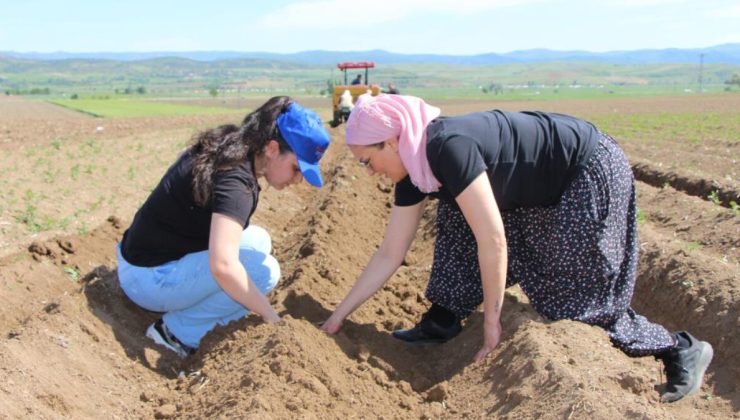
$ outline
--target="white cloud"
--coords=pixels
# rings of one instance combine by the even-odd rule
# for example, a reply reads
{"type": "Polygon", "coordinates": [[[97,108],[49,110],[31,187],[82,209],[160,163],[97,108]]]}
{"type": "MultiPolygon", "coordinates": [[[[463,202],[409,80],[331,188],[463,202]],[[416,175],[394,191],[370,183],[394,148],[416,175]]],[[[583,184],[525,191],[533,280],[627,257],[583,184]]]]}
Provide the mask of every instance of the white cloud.
{"type": "Polygon", "coordinates": [[[740,4],[733,5],[729,5],[726,7],[713,10],[707,14],[712,17],[727,18],[740,18],[740,4]]]}
{"type": "Polygon", "coordinates": [[[348,0],[321,0],[317,1],[302,1],[290,4],[267,15],[260,21],[260,25],[272,29],[295,29],[300,28],[331,29],[368,27],[374,25],[394,21],[418,14],[429,12],[446,13],[451,15],[470,14],[505,7],[523,5],[545,1],[544,0],[374,0],[368,3],[360,3],[348,0]]]}
{"type": "Polygon", "coordinates": [[[673,5],[678,5],[687,3],[687,0],[608,0],[608,3],[613,6],[621,7],[643,7],[650,6],[673,5]]]}
{"type": "Polygon", "coordinates": [[[740,32],[731,33],[723,34],[722,36],[715,38],[708,42],[705,46],[728,44],[740,43],[740,32]]]}

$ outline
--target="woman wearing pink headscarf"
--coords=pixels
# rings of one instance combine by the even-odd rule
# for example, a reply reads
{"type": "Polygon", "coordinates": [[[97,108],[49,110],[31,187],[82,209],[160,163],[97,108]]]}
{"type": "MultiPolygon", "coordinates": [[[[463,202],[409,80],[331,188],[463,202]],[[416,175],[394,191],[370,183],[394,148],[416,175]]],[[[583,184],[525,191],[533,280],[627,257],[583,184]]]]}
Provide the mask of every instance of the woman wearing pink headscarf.
{"type": "Polygon", "coordinates": [[[345,318],[380,288],[401,264],[413,240],[428,197],[438,198],[437,231],[432,269],[426,295],[432,306],[413,329],[394,331],[393,336],[412,345],[446,342],[462,330],[462,322],[483,302],[484,318],[483,345],[474,357],[477,362],[491,352],[501,339],[501,318],[504,289],[518,282],[539,314],[554,320],[571,319],[605,328],[615,346],[631,356],[655,356],[665,364],[667,383],[662,398],[672,402],[698,391],[713,354],[712,346],[683,331],[673,334],[630,309],[636,274],[638,251],[634,181],[628,161],[615,141],[588,122],[561,114],[537,112],[508,112],[496,110],[453,117],[440,117],[440,110],[415,97],[398,95],[361,96],[346,124],[346,140],[353,154],[370,174],[383,174],[395,183],[395,201],[383,241],[350,291],[321,329],[336,334],[345,318]]]}

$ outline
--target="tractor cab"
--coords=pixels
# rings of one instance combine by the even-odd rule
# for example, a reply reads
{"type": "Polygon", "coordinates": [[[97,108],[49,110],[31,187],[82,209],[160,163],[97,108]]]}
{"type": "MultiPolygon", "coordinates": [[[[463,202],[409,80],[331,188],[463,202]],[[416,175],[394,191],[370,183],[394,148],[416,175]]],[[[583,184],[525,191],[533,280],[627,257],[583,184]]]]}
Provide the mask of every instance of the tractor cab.
{"type": "Polygon", "coordinates": [[[344,82],[340,85],[335,85],[333,91],[333,119],[330,123],[331,127],[336,127],[344,122],[346,122],[357,98],[359,96],[365,93],[371,93],[374,97],[380,93],[380,86],[376,85],[371,85],[369,81],[369,69],[375,67],[375,62],[343,62],[336,65],[343,73],[344,82]],[[348,81],[348,71],[353,69],[364,70],[364,83],[355,84],[348,81]]]}

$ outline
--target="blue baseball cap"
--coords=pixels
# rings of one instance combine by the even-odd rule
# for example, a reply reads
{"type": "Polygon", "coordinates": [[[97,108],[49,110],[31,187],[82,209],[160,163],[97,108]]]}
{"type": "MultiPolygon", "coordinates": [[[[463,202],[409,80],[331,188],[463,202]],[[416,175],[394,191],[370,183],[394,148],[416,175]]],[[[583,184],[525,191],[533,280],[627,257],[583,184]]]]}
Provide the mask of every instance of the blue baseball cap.
{"type": "Polygon", "coordinates": [[[319,162],[330,143],[330,137],[319,116],[313,111],[293,102],[288,107],[277,119],[277,124],[281,134],[296,156],[303,177],[311,184],[318,187],[323,185],[320,169],[319,162]]]}

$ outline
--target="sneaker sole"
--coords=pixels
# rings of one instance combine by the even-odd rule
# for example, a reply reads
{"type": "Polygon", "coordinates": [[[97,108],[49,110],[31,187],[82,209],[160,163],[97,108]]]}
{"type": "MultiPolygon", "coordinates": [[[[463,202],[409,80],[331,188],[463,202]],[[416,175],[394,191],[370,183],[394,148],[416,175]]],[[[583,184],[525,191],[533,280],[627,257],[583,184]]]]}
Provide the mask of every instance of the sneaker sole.
{"type": "Polygon", "coordinates": [[[699,360],[699,365],[700,369],[697,381],[687,394],[687,396],[696,394],[700,389],[702,385],[705,372],[711,362],[713,355],[713,349],[711,345],[707,342],[701,341],[702,348],[699,360]]]}
{"type": "Polygon", "coordinates": [[[173,347],[163,339],[163,338],[155,328],[153,324],[148,327],[145,335],[152,340],[157,344],[166,348],[178,355],[179,357],[184,358],[188,355],[183,352],[173,347]]]}

